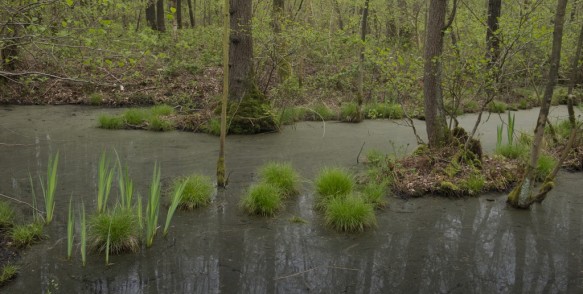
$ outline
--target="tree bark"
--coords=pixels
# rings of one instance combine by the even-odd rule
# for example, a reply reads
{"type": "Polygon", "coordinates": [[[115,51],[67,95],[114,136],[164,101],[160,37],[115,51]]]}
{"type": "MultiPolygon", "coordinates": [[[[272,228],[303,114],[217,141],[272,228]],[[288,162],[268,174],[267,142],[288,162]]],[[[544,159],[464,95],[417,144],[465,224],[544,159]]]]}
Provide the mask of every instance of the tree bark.
{"type": "Polygon", "coordinates": [[[450,139],[450,133],[447,125],[442,94],[441,75],[441,57],[443,49],[443,31],[445,24],[445,20],[447,4],[447,0],[430,0],[428,14],[427,32],[425,46],[424,83],[424,98],[426,125],[428,140],[430,148],[438,148],[446,145],[450,139]]]}
{"type": "Polygon", "coordinates": [[[508,197],[507,202],[511,205],[517,208],[528,208],[535,200],[533,196],[535,178],[535,173],[544,134],[544,130],[547,120],[554,88],[557,82],[561,51],[563,31],[567,0],[558,0],[554,26],[552,49],[550,60],[550,67],[547,85],[546,85],[541,107],[537,121],[536,127],[534,133],[534,137],[531,149],[530,158],[523,178],[520,182],[511,192],[508,197]]]}
{"type": "Polygon", "coordinates": [[[164,4],[164,0],[157,0],[156,9],[156,29],[161,32],[165,32],[166,29],[165,24],[165,17],[164,4]]]}
{"type": "Polygon", "coordinates": [[[194,28],[196,25],[195,13],[196,11],[196,0],[186,0],[187,1],[188,11],[191,28],[194,28]],[[194,3],[192,2],[194,1],[194,3]]]}
{"type": "Polygon", "coordinates": [[[154,0],[149,0],[146,9],[146,20],[149,27],[153,30],[157,30],[156,13],[156,6],[154,0]]]}
{"type": "Polygon", "coordinates": [[[501,8],[502,0],[489,0],[488,3],[487,36],[486,34],[487,51],[486,55],[488,59],[490,67],[492,67],[497,63],[500,52],[500,41],[497,32],[499,28],[499,19],[501,15],[501,8]]]}
{"type": "Polygon", "coordinates": [[[182,23],[182,1],[180,0],[176,0],[176,18],[178,29],[182,29],[183,28],[182,23]]]}
{"type": "Polygon", "coordinates": [[[369,9],[369,0],[365,0],[364,5],[362,12],[361,25],[360,36],[361,42],[359,56],[359,76],[358,83],[357,106],[357,114],[356,121],[362,121],[362,106],[364,98],[364,76],[365,48],[365,44],[367,32],[368,19],[369,9]]]}
{"type": "Polygon", "coordinates": [[[221,111],[220,134],[220,146],[217,164],[217,185],[220,187],[226,187],[227,184],[225,162],[225,145],[227,130],[227,106],[229,95],[229,43],[230,31],[229,0],[224,0],[223,23],[223,77],[223,94],[221,102],[221,111]]]}

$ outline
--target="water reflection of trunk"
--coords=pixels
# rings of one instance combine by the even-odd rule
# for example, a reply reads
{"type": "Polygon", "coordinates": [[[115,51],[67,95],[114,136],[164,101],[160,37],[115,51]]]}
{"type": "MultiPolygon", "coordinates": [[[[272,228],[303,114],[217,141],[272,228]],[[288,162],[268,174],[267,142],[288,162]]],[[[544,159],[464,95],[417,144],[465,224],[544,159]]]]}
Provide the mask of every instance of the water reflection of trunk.
{"type": "MultiPolygon", "coordinates": [[[[240,227],[236,230],[232,224],[235,220],[237,215],[236,210],[238,206],[227,203],[223,203],[219,209],[217,220],[219,233],[217,240],[219,248],[218,259],[219,257],[219,278],[220,292],[225,293],[229,293],[235,289],[241,289],[241,284],[243,252],[242,247],[245,243],[244,234],[244,227],[240,227]]],[[[216,198],[220,201],[226,201],[232,197],[230,190],[220,189],[216,198]]]]}

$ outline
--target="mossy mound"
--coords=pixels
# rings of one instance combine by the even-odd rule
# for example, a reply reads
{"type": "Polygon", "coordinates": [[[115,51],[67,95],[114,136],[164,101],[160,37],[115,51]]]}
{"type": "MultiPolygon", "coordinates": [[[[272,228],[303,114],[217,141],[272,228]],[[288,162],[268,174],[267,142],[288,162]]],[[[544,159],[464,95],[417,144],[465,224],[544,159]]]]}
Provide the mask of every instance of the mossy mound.
{"type": "Polygon", "coordinates": [[[253,134],[269,132],[274,132],[279,130],[277,116],[265,96],[258,90],[254,90],[247,94],[246,94],[240,102],[229,102],[227,115],[229,123],[229,134],[253,134]]]}

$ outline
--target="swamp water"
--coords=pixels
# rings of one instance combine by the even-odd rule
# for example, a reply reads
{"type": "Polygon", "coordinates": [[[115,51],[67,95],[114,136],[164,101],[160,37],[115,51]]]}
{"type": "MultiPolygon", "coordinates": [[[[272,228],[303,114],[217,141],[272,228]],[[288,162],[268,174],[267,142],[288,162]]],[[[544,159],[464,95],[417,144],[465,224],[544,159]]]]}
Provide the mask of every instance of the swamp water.
{"type": "MultiPolygon", "coordinates": [[[[583,175],[561,172],[555,189],[544,204],[529,211],[520,211],[506,207],[504,195],[492,194],[456,200],[431,197],[406,200],[390,197],[388,209],[377,212],[378,228],[359,234],[340,234],[324,228],[322,216],[312,209],[313,187],[310,181],[322,166],[355,167],[358,154],[364,142],[364,151],[374,148],[386,153],[412,152],[416,144],[411,129],[403,124],[382,120],[353,124],[304,122],[287,128],[282,133],[251,136],[228,136],[227,141],[227,168],[230,175],[228,189],[219,192],[211,206],[191,212],[176,212],[168,238],[157,237],[153,246],[138,253],[110,256],[110,266],[104,266],[104,255],[90,254],[86,268],[82,268],[77,245],[72,261],[66,261],[66,220],[69,195],[73,195],[77,208],[83,199],[89,213],[95,210],[98,159],[102,151],[116,149],[129,171],[138,193],[147,195],[154,163],[161,163],[163,181],[196,172],[214,176],[218,144],[218,137],[183,132],[111,131],[96,128],[98,114],[120,110],[70,106],[0,106],[0,192],[31,202],[28,173],[45,175],[48,154],[60,152],[59,175],[55,219],[46,229],[49,239],[22,252],[19,277],[1,289],[2,293],[235,293],[489,293],[583,292],[583,175]],[[254,181],[257,168],[269,160],[291,161],[306,180],[301,195],[286,203],[286,207],[274,218],[249,217],[239,208],[239,200],[248,186],[254,181]],[[308,223],[298,224],[288,221],[291,216],[303,217],[308,223]]],[[[490,151],[495,147],[497,125],[507,117],[493,114],[479,130],[484,149],[490,151]]],[[[516,112],[516,130],[533,128],[538,110],[516,112]]],[[[470,130],[477,116],[469,115],[460,118],[461,125],[470,130]]],[[[563,108],[554,108],[551,113],[552,120],[567,115],[563,108]]],[[[423,123],[416,121],[417,129],[423,134],[423,123]]],[[[165,205],[159,219],[165,219],[165,205]]],[[[110,198],[116,198],[115,186],[110,198]]],[[[31,210],[18,206],[26,214],[31,210]]]]}

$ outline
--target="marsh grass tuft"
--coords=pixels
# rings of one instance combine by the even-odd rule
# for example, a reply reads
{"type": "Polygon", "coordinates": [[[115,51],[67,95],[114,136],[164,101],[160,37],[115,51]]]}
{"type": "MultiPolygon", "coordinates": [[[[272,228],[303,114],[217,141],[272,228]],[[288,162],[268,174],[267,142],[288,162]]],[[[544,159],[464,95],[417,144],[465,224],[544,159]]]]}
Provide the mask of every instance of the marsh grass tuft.
{"type": "Polygon", "coordinates": [[[346,171],[339,168],[324,168],[317,177],[315,181],[317,195],[316,198],[316,208],[323,208],[326,206],[327,202],[334,198],[346,196],[352,192],[354,185],[354,178],[346,171]]]}
{"type": "Polygon", "coordinates": [[[306,224],[309,222],[303,218],[296,216],[291,216],[293,217],[289,218],[289,222],[293,223],[302,224],[306,224]]]}
{"type": "Polygon", "coordinates": [[[10,264],[5,264],[2,268],[0,275],[0,285],[4,285],[7,282],[15,278],[18,273],[18,267],[14,265],[10,264]]]}
{"type": "Polygon", "coordinates": [[[264,182],[275,186],[280,189],[283,197],[287,197],[294,196],[299,194],[299,190],[300,178],[298,173],[294,169],[290,162],[283,163],[273,162],[269,162],[260,168],[259,173],[260,179],[264,182]]]}
{"type": "Polygon", "coordinates": [[[72,195],[71,195],[69,203],[68,213],[67,226],[67,258],[70,259],[72,255],[73,246],[74,240],[74,213],[72,205],[72,195]]]}
{"type": "Polygon", "coordinates": [[[43,233],[43,224],[39,222],[34,222],[34,223],[23,225],[17,225],[12,228],[11,234],[11,238],[14,246],[19,248],[23,248],[31,245],[43,239],[44,238],[43,233]]]}
{"type": "Polygon", "coordinates": [[[282,198],[280,194],[280,190],[274,185],[266,183],[258,183],[260,184],[255,184],[250,187],[246,195],[242,200],[241,205],[250,215],[273,216],[282,206],[282,198]]]}
{"type": "Polygon", "coordinates": [[[370,204],[377,209],[386,207],[388,203],[385,197],[387,189],[386,188],[388,184],[385,182],[378,183],[374,182],[370,182],[366,185],[365,185],[362,191],[362,196],[366,203],[370,204]]]}
{"type": "Polygon", "coordinates": [[[186,181],[185,181],[180,184],[178,188],[174,189],[173,193],[172,193],[170,206],[169,206],[166,220],[163,232],[164,237],[165,236],[167,235],[171,220],[176,210],[180,203],[183,196],[183,192],[188,182],[186,181]]]}
{"type": "Polygon", "coordinates": [[[161,176],[161,171],[160,167],[156,162],[154,169],[151,183],[150,188],[150,192],[147,205],[146,206],[146,214],[145,218],[146,226],[146,246],[149,247],[153,244],[154,238],[155,237],[158,225],[158,219],[160,203],[161,183],[160,184],[161,176]]]}
{"type": "Polygon", "coordinates": [[[105,212],[109,196],[111,190],[111,186],[113,178],[114,170],[111,166],[110,162],[106,155],[105,151],[101,154],[98,171],[98,183],[97,206],[97,212],[101,213],[105,212]]]}
{"type": "Polygon", "coordinates": [[[14,223],[14,211],[10,204],[4,201],[0,201],[0,228],[6,228],[11,227],[14,223]]]}
{"type": "Polygon", "coordinates": [[[86,264],[87,248],[87,229],[86,218],[85,207],[83,203],[82,203],[81,224],[81,238],[80,243],[81,241],[80,248],[83,268],[86,264]]]}
{"type": "Polygon", "coordinates": [[[488,105],[488,111],[492,113],[505,113],[508,107],[506,103],[500,101],[494,100],[495,101],[491,101],[488,105]]]}
{"type": "Polygon", "coordinates": [[[122,166],[119,156],[116,151],[117,167],[118,183],[119,193],[120,199],[119,199],[121,206],[128,209],[132,207],[133,193],[134,191],[133,186],[133,182],[129,176],[129,172],[127,166],[122,166]]]}
{"type": "Polygon", "coordinates": [[[372,205],[365,202],[365,199],[352,195],[344,198],[335,198],[330,200],[325,211],[325,221],[328,226],[340,232],[358,232],[363,231],[367,228],[376,226],[376,217],[374,213],[374,209],[372,205]]]}
{"type": "Polygon", "coordinates": [[[139,250],[139,235],[140,231],[137,217],[132,210],[118,206],[111,211],[94,215],[89,221],[89,233],[90,247],[94,250],[100,252],[108,252],[114,254],[125,252],[135,252],[139,250]]]}
{"type": "Polygon", "coordinates": [[[538,159],[536,168],[536,172],[535,179],[538,181],[544,181],[547,176],[551,173],[557,163],[557,162],[553,156],[546,154],[541,154],[538,159]]]}
{"type": "Polygon", "coordinates": [[[359,122],[363,119],[360,117],[362,117],[359,113],[358,104],[354,102],[351,102],[343,104],[340,110],[340,120],[346,122],[359,122]]]}
{"type": "Polygon", "coordinates": [[[124,127],[124,123],[123,118],[119,117],[112,116],[104,114],[99,116],[99,123],[98,127],[100,128],[107,129],[121,129],[124,127]]]}
{"type": "Polygon", "coordinates": [[[160,118],[162,117],[156,116],[151,116],[148,121],[148,130],[157,131],[169,131],[174,129],[175,128],[174,124],[170,121],[160,118]]]}
{"type": "Polygon", "coordinates": [[[47,173],[46,184],[44,184],[42,179],[39,175],[39,180],[41,185],[45,206],[46,217],[45,220],[47,224],[51,222],[53,218],[54,214],[55,202],[55,195],[58,177],[57,172],[58,165],[59,159],[59,152],[57,152],[55,156],[50,155],[48,161],[47,173]]]}
{"type": "Polygon", "coordinates": [[[211,202],[214,191],[214,185],[210,178],[210,177],[195,174],[179,180],[174,183],[173,194],[185,183],[182,193],[182,196],[179,203],[179,207],[183,210],[192,210],[196,208],[208,206],[211,202]]]}

